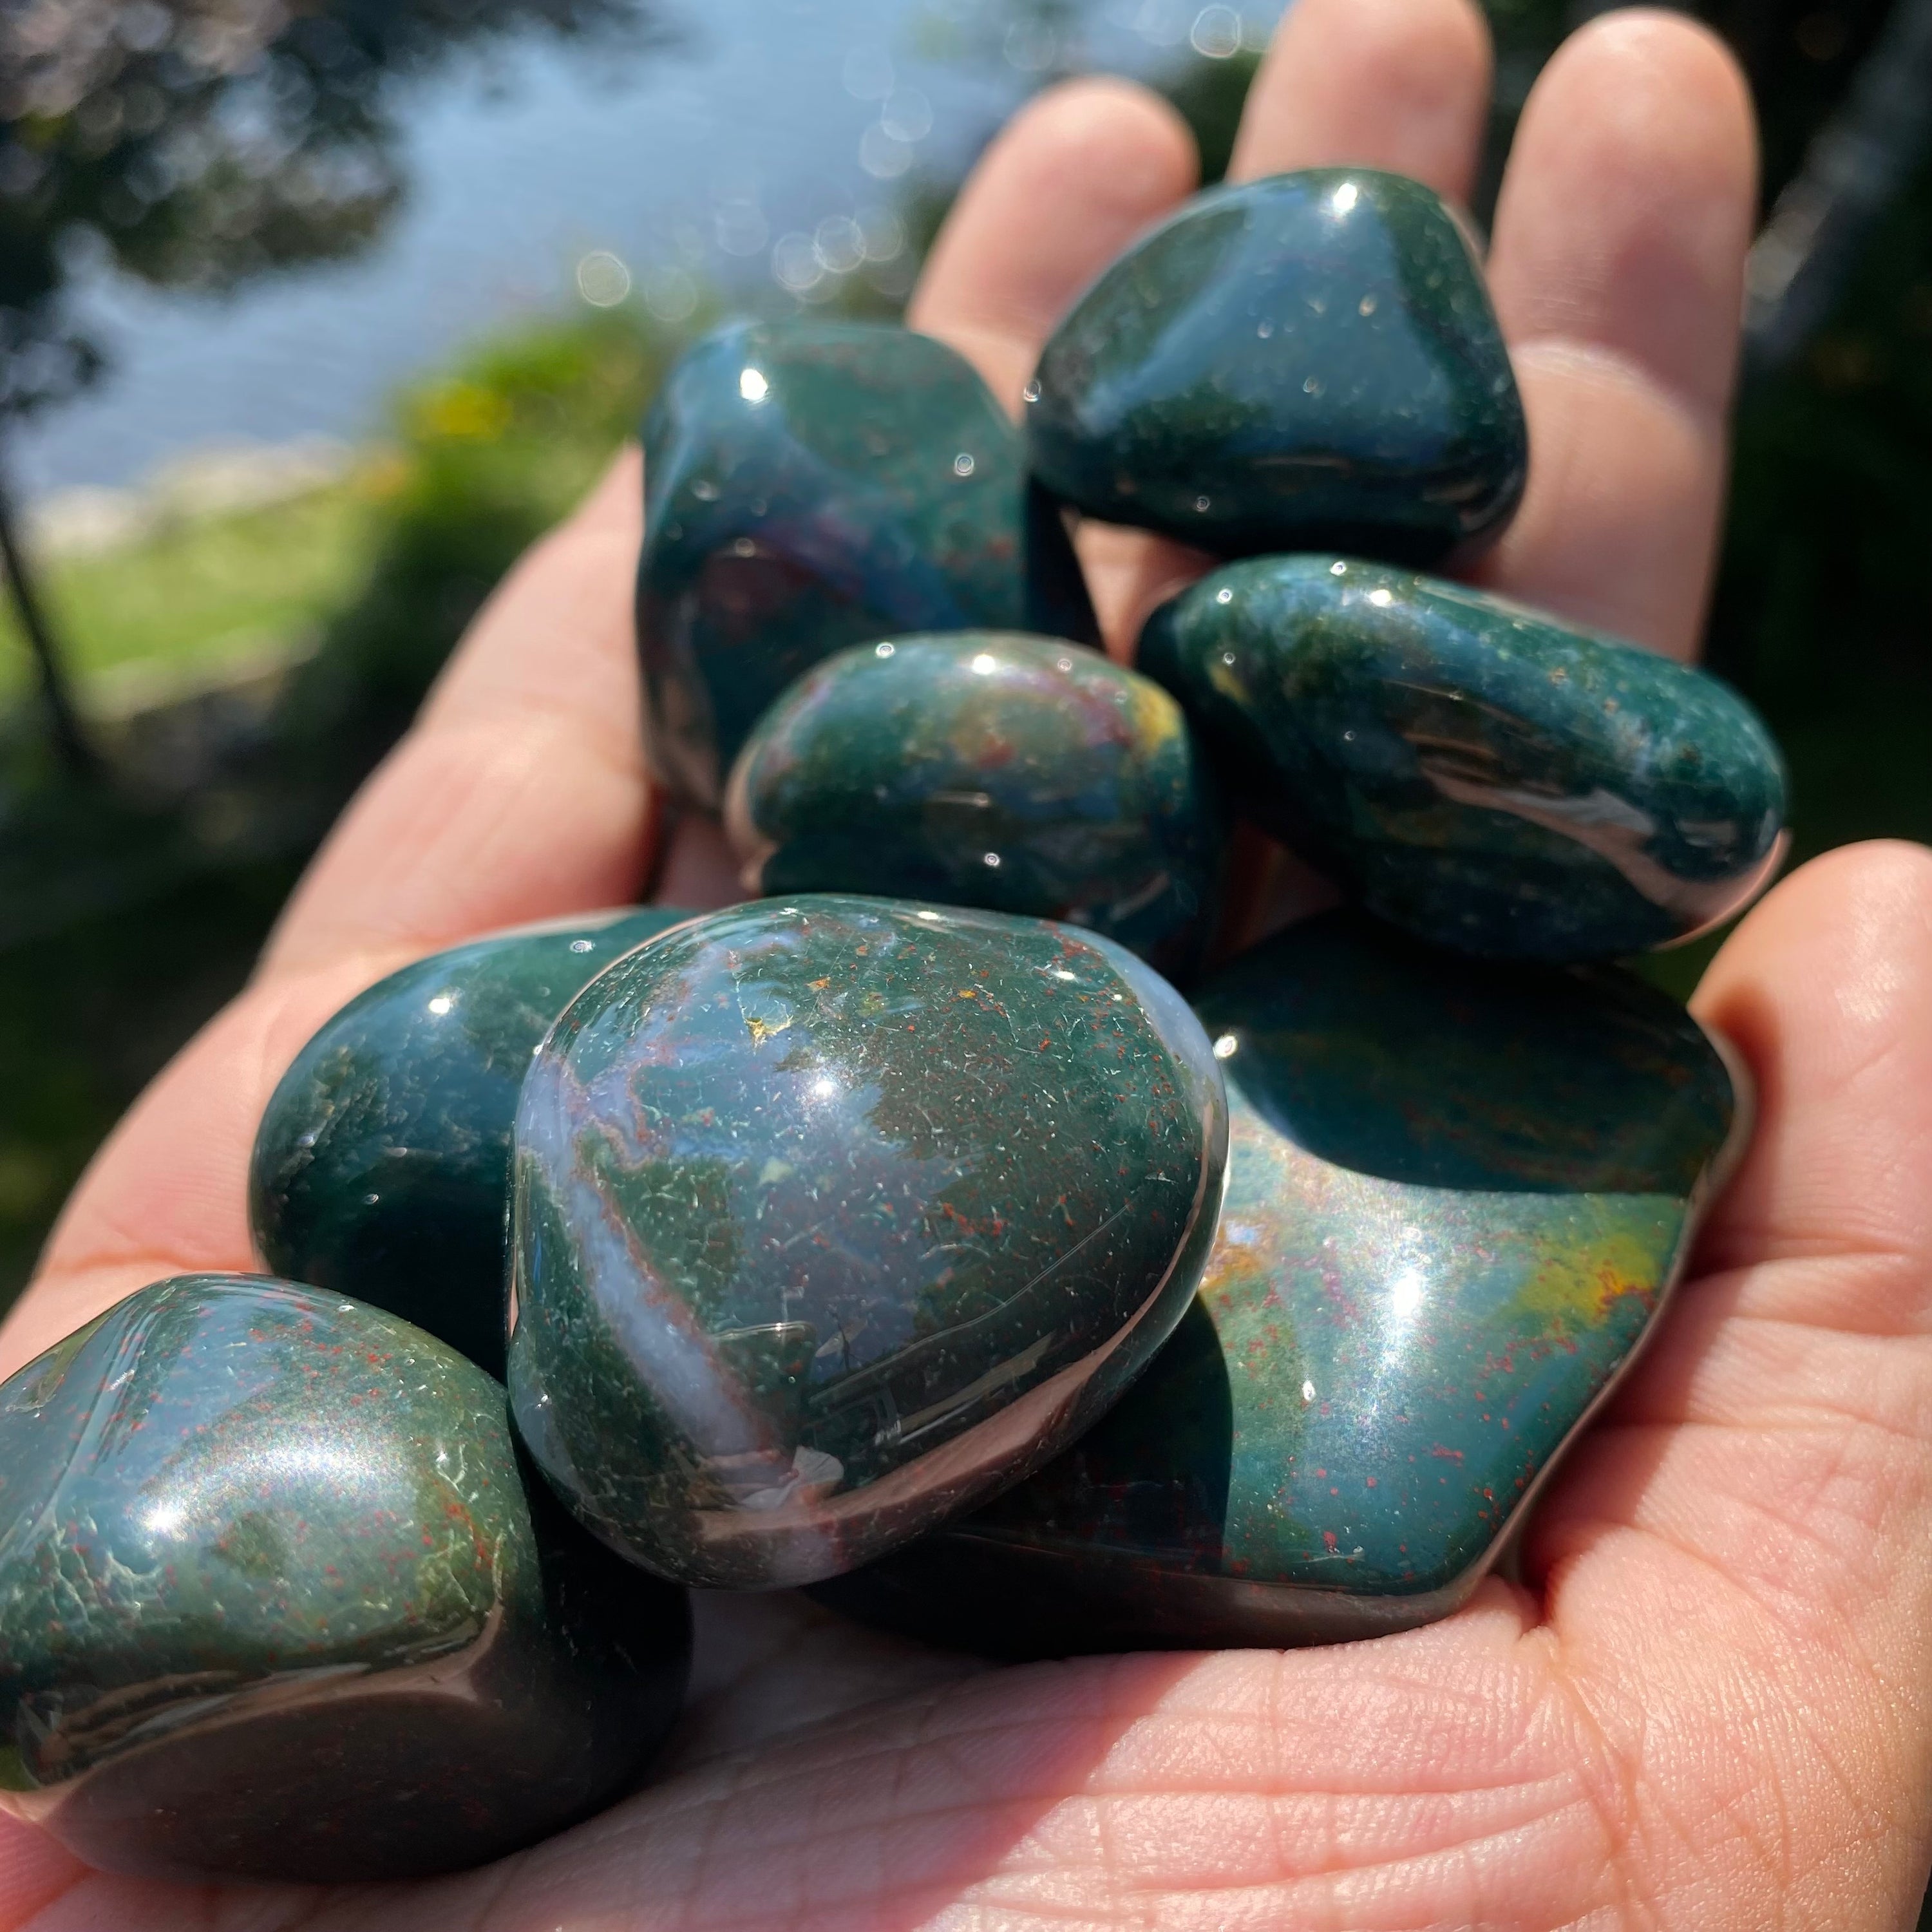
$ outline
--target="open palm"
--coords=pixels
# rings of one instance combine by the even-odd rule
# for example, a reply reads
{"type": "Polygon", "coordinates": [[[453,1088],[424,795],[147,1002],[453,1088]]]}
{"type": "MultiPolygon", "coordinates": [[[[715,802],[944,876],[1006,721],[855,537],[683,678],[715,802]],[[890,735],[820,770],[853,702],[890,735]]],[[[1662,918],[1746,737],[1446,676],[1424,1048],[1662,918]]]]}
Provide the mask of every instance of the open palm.
{"type": "MultiPolygon", "coordinates": [[[[98,1876],[24,1826],[0,1832],[0,1926],[50,1932],[695,1932],[695,1928],[1250,1928],[1893,1927],[1909,1920],[1932,1846],[1932,854],[1900,846],[1839,852],[1784,884],[1726,945],[1699,998],[1754,1066],[1763,1111],[1756,1144],[1653,1350],[1546,1495],[1525,1544],[1520,1586],[1492,1580],[1454,1618],[1412,1634],[1330,1649],[1096,1659],[999,1671],[860,1632],[790,1597],[703,1600],[693,1706],[652,1786],[578,1829],[485,1870],[407,1888],[203,1888],[98,1876]]],[[[478,622],[411,734],[352,808],[288,910],[253,986],[166,1072],[99,1156],[4,1336],[5,1372],[142,1282],[185,1269],[249,1268],[243,1178],[252,1132],[272,1083],[311,1030],[353,992],[410,958],[488,928],[625,900],[646,874],[658,827],[640,759],[628,608],[640,494],[633,454],[574,520],[528,558],[478,622]]],[[[1599,19],[1558,55],[1528,102],[1498,211],[1490,272],[1530,414],[1531,491],[1483,580],[1565,614],[1682,656],[1698,630],[1718,511],[1754,160],[1744,88],[1723,52],[1682,20],[1636,12],[1599,19]]],[[[952,342],[1015,404],[1042,337],[1085,280],[1192,187],[1193,158],[1174,116],[1140,90],[1097,82],[1061,88],[1024,112],[986,159],[940,243],[913,320],[952,342]]],[[[1362,163],[1466,191],[1487,104],[1489,52],[1470,0],[1297,0],[1252,96],[1234,170],[1362,163]]],[[[1172,548],[1100,532],[1088,560],[1117,641],[1189,559],[1172,548]]],[[[689,828],[665,857],[664,896],[704,904],[728,890],[715,836],[689,828]]]]}

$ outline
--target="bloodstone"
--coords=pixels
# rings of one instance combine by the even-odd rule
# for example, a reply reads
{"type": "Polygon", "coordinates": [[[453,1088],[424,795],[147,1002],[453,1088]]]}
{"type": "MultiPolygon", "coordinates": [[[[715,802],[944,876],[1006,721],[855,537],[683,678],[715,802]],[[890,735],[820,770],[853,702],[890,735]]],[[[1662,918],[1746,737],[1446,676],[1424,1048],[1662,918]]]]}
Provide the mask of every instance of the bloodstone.
{"type": "Polygon", "coordinates": [[[759,716],[798,675],[838,649],[901,632],[1021,628],[1091,640],[1098,635],[1080,572],[1057,509],[1027,479],[1020,435],[967,362],[938,340],[897,328],[838,322],[728,326],[698,344],[674,368],[644,425],[647,503],[637,611],[653,765],[661,780],[694,803],[716,808],[733,759],[759,716]]]}
{"type": "Polygon", "coordinates": [[[981,632],[886,641],[842,653],[806,675],[759,724],[735,767],[727,819],[752,892],[844,890],[919,898],[1066,920],[1117,939],[1172,976],[1191,970],[1207,941],[1216,902],[1222,831],[1207,773],[1181,710],[1161,688],[1090,652],[1052,639],[981,632]]]}
{"type": "Polygon", "coordinates": [[[500,1377],[504,1368],[506,1250],[511,1134],[518,1090],[538,1042],[572,996],[610,962],[690,914],[658,908],[489,938],[430,956],[379,982],[333,1016],[305,1046],[275,1089],[256,1136],[250,1171],[250,1214],[258,1250],[277,1274],[370,1301],[428,1330],[500,1377]]]}
{"type": "Polygon", "coordinates": [[[641,1770],[676,1716],[688,1666],[690,1622],[683,1597],[598,1549],[519,1468],[500,1385],[444,1345],[380,1310],[266,1276],[184,1276],[144,1288],[19,1372],[0,1395],[0,1808],[44,1828],[90,1864],[142,1876],[338,1882],[400,1878],[483,1862],[552,1832],[616,1797],[641,1770]]]}
{"type": "Polygon", "coordinates": [[[878,1556],[1028,1473],[1092,1424],[1151,1358],[1188,1304],[1209,1244],[1224,1171],[1226,1117],[1220,1074],[1198,1022],[1172,989],[1136,957],[1100,936],[1048,922],[857,897],[807,897],[746,904],[691,922],[604,974],[568,1010],[530,1071],[518,1116],[510,1376],[514,1418],[540,1465],[580,1518],[614,1546],[665,1576],[706,1586],[756,1588],[812,1581],[878,1556]]]}
{"type": "Polygon", "coordinates": [[[1214,572],[1154,614],[1140,641],[1141,668],[1176,694],[1210,746],[1241,810],[1329,873],[1372,911],[1423,938],[1486,956],[1558,960],[1610,956],[1676,944],[1742,910],[1773,877],[1784,851],[1784,772],[1775,742],[1750,706],[1718,679],[1612,638],[1573,628],[1464,586],[1381,566],[1321,555],[1253,560],[1214,572]]]}
{"type": "Polygon", "coordinates": [[[1525,484],[1528,449],[1523,413],[1507,355],[1466,231],[1432,192],[1412,180],[1361,169],[1321,169],[1288,174],[1206,193],[1144,238],[1105,272],[1048,340],[1030,390],[1027,425],[1034,471],[1050,489],[1088,513],[1232,554],[1330,546],[1424,564],[1495,534],[1514,512],[1525,484]]]}
{"type": "Polygon", "coordinates": [[[1040,1474],[972,1516],[818,1594],[851,1611],[952,1644],[1011,1654],[1333,1641],[1408,1627],[1454,1610],[1485,1574],[1558,1456],[1653,1329],[1704,1208],[1742,1149],[1732,1079],[1713,1046],[1676,1005],[1616,968],[1477,968],[1342,911],[1291,929],[1210,980],[1198,1004],[1226,1070],[1232,1120],[1229,1187],[1198,1298],[1156,1364],[1096,1429],[1040,1474]]]}

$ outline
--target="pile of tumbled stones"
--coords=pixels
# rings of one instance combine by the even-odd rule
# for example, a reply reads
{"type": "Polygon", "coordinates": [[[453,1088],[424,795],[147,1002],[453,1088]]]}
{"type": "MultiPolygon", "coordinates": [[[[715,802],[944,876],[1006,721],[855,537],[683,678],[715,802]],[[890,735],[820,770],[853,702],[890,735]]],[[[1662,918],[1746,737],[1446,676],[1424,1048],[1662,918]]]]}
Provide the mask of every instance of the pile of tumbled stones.
{"type": "Polygon", "coordinates": [[[723,328],[684,357],[650,414],[638,626],[653,767],[686,810],[722,812],[753,899],[707,916],[635,910],[474,942],[394,974],[331,1019],[274,1094],[254,1154],[253,1226],[272,1276],[190,1276],[146,1288],[19,1373],[0,1396],[0,1676],[6,1804],[100,1865],[132,1871],[334,1880],[396,1876],[480,1862],[562,1826],[637,1781],[673,1726],[689,1652],[687,1590],[802,1587],[856,1618],[1000,1654],[1334,1640],[1402,1628],[1453,1610],[1499,1555],[1542,1478],[1650,1330],[1748,1112],[1724,1059],[1679,1006],[1609,960],[1684,940],[1748,902],[1783,851],[1780,760],[1753,713],[1712,678],[1440,578],[1508,520],[1528,461],[1521,406],[1474,255],[1456,219],[1413,182],[1331,170],[1208,193],[1106,271],[1046,346],[1016,431],[967,364],[938,342],[892,328],[807,320],[723,328]],[[1226,558],[1146,622],[1132,670],[1105,656],[1068,532],[1078,517],[1145,528],[1226,558]],[[1212,968],[1234,819],[1286,843],[1346,901],[1212,968]]]}

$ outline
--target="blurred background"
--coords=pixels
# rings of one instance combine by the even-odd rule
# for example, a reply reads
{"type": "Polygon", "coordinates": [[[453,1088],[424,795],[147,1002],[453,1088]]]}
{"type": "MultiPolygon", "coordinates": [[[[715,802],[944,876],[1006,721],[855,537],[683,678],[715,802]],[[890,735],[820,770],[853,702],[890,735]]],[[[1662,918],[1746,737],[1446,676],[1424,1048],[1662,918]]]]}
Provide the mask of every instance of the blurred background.
{"type": "MultiPolygon", "coordinates": [[[[1130,72],[1166,92],[1194,124],[1210,177],[1223,166],[1244,93],[1281,7],[1127,0],[0,0],[0,1306],[16,1291],[65,1192],[106,1129],[157,1067],[243,980],[279,904],[334,810],[402,727],[467,619],[523,545],[569,506],[636,419],[676,346],[724,309],[895,314],[961,177],[1000,121],[1028,92],[1072,72],[1130,72]]],[[[1932,0],[1710,0],[1699,10],[1738,50],[1756,88],[1767,144],[1764,230],[1751,261],[1748,380],[1710,658],[1769,715],[1793,762],[1799,855],[1875,833],[1932,837],[1932,0]]],[[[1488,0],[1501,59],[1483,206],[1538,68],[1592,7],[1570,0],[1488,0]]],[[[1687,990],[1696,953],[1660,968],[1687,990]]]]}

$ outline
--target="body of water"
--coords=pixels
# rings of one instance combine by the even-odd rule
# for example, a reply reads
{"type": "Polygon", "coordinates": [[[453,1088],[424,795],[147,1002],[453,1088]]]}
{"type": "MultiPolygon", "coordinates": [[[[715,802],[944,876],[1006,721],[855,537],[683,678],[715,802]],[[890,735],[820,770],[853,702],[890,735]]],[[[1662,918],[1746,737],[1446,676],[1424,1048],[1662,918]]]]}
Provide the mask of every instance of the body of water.
{"type": "MultiPolygon", "coordinates": [[[[404,97],[408,202],[378,244],[359,259],[255,284],[226,300],[166,294],[104,271],[84,279],[80,312],[111,356],[112,372],[86,397],[46,415],[16,440],[14,458],[27,495],[132,481],[160,462],[208,444],[370,434],[396,384],[494,322],[574,298],[607,302],[633,288],[668,317],[687,308],[700,283],[781,303],[857,260],[881,278],[904,272],[894,212],[916,173],[956,172],[1045,70],[1067,55],[1027,28],[989,40],[984,0],[711,0],[700,9],[688,1],[667,12],[682,38],[674,49],[614,56],[536,40],[498,53],[488,73],[461,67],[404,97]]],[[[1262,39],[1280,5],[1201,8],[1180,0],[1118,0],[1093,8],[1077,57],[1090,67],[1148,73],[1197,46],[1212,53],[1262,39]]]]}

